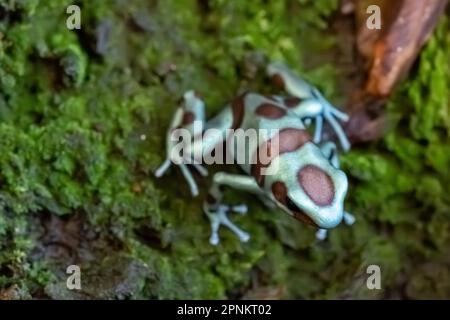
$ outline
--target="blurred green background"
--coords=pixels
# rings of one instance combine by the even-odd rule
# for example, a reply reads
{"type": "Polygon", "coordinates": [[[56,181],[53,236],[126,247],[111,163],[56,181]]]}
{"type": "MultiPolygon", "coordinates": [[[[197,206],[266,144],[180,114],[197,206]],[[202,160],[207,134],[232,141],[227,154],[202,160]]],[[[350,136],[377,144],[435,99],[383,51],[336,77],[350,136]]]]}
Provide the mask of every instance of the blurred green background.
{"type": "MultiPolygon", "coordinates": [[[[388,133],[379,141],[355,147],[340,160],[351,181],[345,208],[358,218],[354,227],[340,226],[331,232],[328,241],[317,243],[314,230],[277,211],[271,212],[250,195],[228,192],[227,201],[249,203],[250,213],[233,219],[253,236],[250,242],[242,245],[229,231],[221,230],[222,243],[216,247],[209,245],[209,224],[200,207],[209,181],[200,181],[201,195],[193,200],[179,171],[173,169],[163,179],[155,179],[152,173],[165,156],[164,136],[178,99],[185,90],[195,89],[205,97],[208,117],[222,108],[238,92],[247,88],[265,93],[277,92],[266,83],[262,70],[266,61],[283,60],[319,88],[335,105],[342,105],[353,90],[354,64],[351,58],[350,28],[337,23],[338,0],[247,1],[203,0],[108,0],[74,1],[81,9],[81,30],[66,29],[68,0],[6,0],[0,2],[0,297],[5,299],[54,298],[72,299],[255,298],[362,298],[393,299],[450,298],[450,96],[450,50],[449,15],[444,15],[406,80],[396,89],[387,106],[389,120],[388,133]],[[75,263],[82,269],[82,291],[66,289],[66,268],[75,263]],[[381,267],[381,290],[368,290],[366,268],[373,263],[381,267]]],[[[238,168],[217,166],[213,169],[238,172],[238,168]]]]}

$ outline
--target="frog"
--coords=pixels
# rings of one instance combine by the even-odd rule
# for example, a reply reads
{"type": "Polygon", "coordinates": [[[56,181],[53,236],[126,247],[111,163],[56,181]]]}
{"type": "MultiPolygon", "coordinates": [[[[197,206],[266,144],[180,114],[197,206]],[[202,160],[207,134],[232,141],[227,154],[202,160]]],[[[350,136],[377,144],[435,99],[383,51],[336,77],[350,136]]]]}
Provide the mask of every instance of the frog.
{"type": "Polygon", "coordinates": [[[275,87],[288,94],[267,95],[249,91],[245,91],[233,99],[212,119],[205,121],[205,101],[197,91],[191,90],[185,92],[173,117],[166,135],[166,160],[155,170],[155,176],[161,178],[171,166],[177,166],[187,182],[192,196],[198,196],[199,190],[191,170],[196,170],[203,178],[209,175],[200,157],[209,154],[219,145],[226,144],[228,150],[236,150],[234,144],[229,144],[229,130],[266,130],[262,138],[246,142],[242,150],[250,154],[253,161],[238,163],[243,173],[238,174],[221,171],[213,175],[212,182],[202,206],[204,212],[209,219],[211,228],[209,243],[216,246],[220,243],[219,230],[221,226],[226,227],[237,236],[240,241],[247,242],[250,238],[250,234],[239,227],[230,219],[230,214],[247,214],[248,208],[246,204],[231,205],[222,202],[226,187],[254,194],[270,209],[278,208],[294,218],[316,228],[316,237],[320,240],[326,239],[328,230],[337,226],[343,221],[348,225],[355,223],[355,217],[343,209],[348,187],[347,175],[340,168],[337,145],[333,141],[323,139],[324,124],[327,123],[333,130],[343,151],[347,152],[351,146],[340,123],[348,120],[349,116],[325,99],[318,89],[301,78],[298,74],[281,62],[271,62],[266,67],[266,74],[275,87]],[[181,138],[174,136],[174,132],[181,129],[190,134],[184,138],[183,145],[185,149],[183,155],[172,151],[181,138]],[[271,155],[264,160],[259,155],[262,150],[271,155]],[[206,134],[214,129],[214,134],[206,134]]]}

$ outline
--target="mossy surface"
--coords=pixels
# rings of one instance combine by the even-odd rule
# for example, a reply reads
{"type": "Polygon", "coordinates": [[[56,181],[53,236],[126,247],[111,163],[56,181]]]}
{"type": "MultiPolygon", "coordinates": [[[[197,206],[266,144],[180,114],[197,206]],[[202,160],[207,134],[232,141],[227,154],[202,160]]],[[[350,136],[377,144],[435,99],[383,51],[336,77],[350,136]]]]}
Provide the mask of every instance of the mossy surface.
{"type": "MultiPolygon", "coordinates": [[[[162,179],[155,179],[152,173],[164,158],[165,131],[181,94],[187,89],[195,89],[205,97],[209,117],[240,91],[250,89],[266,93],[275,91],[265,82],[261,67],[269,60],[282,59],[320,88],[329,99],[338,104],[346,100],[341,90],[345,85],[345,68],[336,61],[345,46],[330,26],[338,6],[337,0],[259,1],[158,1],[138,0],[78,1],[82,15],[82,30],[67,30],[66,25],[68,0],[11,0],[0,3],[0,233],[0,292],[12,298],[234,298],[267,296],[285,298],[450,298],[450,197],[447,191],[450,181],[450,55],[449,19],[444,16],[436,33],[420,55],[417,66],[394,95],[388,107],[390,125],[388,133],[381,141],[357,148],[342,157],[342,164],[351,181],[347,204],[358,220],[352,228],[341,226],[332,231],[326,243],[316,243],[313,230],[281,213],[269,211],[250,195],[228,192],[227,200],[250,204],[250,215],[235,218],[236,222],[252,234],[251,242],[243,245],[227,230],[221,232],[222,243],[216,248],[208,244],[209,224],[200,207],[209,181],[203,180],[199,185],[204,193],[192,200],[180,173],[173,169],[162,179]],[[70,291],[65,287],[66,267],[71,264],[81,265],[83,291],[70,291]],[[380,265],[382,273],[382,290],[367,290],[365,268],[372,264],[380,265]]],[[[237,171],[230,166],[212,168],[237,171]]]]}

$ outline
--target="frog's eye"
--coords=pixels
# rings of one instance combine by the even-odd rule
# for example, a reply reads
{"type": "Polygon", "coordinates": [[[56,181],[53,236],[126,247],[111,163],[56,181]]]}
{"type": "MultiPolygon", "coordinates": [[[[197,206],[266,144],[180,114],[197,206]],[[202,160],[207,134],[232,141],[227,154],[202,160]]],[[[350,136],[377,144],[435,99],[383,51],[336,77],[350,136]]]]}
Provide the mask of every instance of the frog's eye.
{"type": "Polygon", "coordinates": [[[274,196],[277,200],[288,208],[291,213],[296,219],[300,220],[305,223],[316,226],[313,220],[300,209],[295,203],[287,194],[287,188],[285,184],[280,181],[276,181],[272,186],[272,191],[274,196]]]}
{"type": "Polygon", "coordinates": [[[297,212],[295,211],[301,212],[301,211],[295,203],[287,194],[287,188],[284,182],[278,181],[272,185],[272,191],[274,196],[277,200],[278,201],[284,205],[292,212],[297,212]]]}

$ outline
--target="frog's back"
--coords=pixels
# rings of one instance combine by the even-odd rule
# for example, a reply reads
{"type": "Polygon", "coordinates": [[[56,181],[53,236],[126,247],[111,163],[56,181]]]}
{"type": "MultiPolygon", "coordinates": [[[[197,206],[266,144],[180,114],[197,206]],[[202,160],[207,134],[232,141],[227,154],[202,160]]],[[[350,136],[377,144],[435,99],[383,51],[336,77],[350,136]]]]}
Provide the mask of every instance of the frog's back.
{"type": "MultiPolygon", "coordinates": [[[[234,135],[228,135],[228,146],[234,145],[234,158],[236,162],[246,173],[251,174],[259,164],[258,154],[264,154],[270,146],[274,138],[283,137],[283,139],[296,140],[311,140],[307,132],[304,125],[300,119],[276,99],[258,94],[249,92],[241,95],[232,102],[229,107],[229,112],[233,119],[231,127],[234,131],[234,135]],[[230,144],[230,139],[233,139],[232,144],[230,144]]],[[[281,142],[277,147],[283,147],[283,140],[281,142]]],[[[273,153],[270,157],[274,157],[273,153]]]]}

